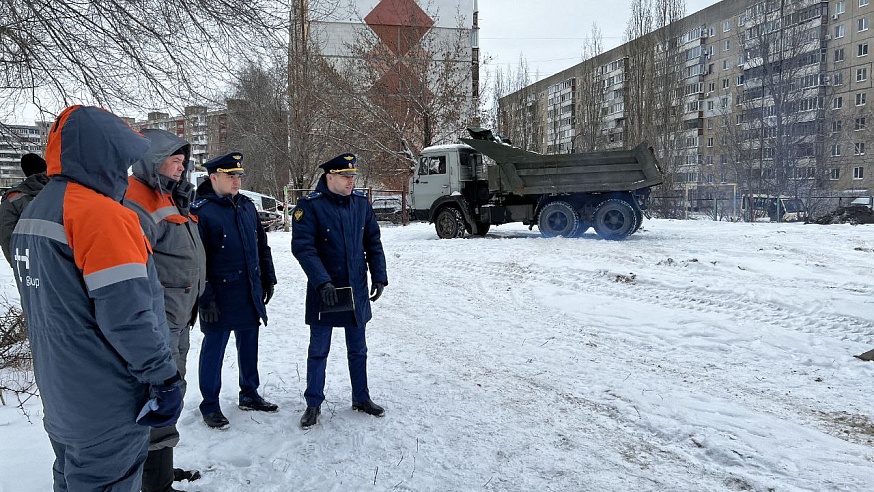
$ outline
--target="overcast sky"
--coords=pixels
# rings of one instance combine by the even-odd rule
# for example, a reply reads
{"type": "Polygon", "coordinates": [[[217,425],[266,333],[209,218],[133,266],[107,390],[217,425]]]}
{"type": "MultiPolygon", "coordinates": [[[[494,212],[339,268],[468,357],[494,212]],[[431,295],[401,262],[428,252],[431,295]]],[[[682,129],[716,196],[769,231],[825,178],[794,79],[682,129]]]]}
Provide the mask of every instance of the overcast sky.
{"type": "MultiPolygon", "coordinates": [[[[609,50],[621,44],[630,10],[631,0],[555,0],[539,2],[530,2],[519,0],[478,0],[479,14],[481,59],[484,69],[492,70],[518,67],[520,55],[527,60],[532,78],[542,79],[581,62],[582,44],[591,32],[593,21],[602,31],[604,50],[609,50]]],[[[686,11],[687,15],[717,3],[717,0],[686,0],[686,11]]],[[[8,122],[30,124],[36,117],[35,111],[30,108],[19,113],[8,122]]]]}
{"type": "MultiPolygon", "coordinates": [[[[546,2],[529,2],[517,0],[478,0],[479,14],[481,61],[491,57],[486,66],[504,69],[508,66],[518,67],[520,54],[527,60],[532,78],[539,71],[538,80],[581,62],[581,48],[586,38],[591,32],[593,22],[597,23],[602,33],[605,52],[621,44],[627,21],[630,15],[631,0],[554,0],[546,2]]],[[[686,15],[693,13],[719,2],[714,0],[686,0],[686,15]]]]}

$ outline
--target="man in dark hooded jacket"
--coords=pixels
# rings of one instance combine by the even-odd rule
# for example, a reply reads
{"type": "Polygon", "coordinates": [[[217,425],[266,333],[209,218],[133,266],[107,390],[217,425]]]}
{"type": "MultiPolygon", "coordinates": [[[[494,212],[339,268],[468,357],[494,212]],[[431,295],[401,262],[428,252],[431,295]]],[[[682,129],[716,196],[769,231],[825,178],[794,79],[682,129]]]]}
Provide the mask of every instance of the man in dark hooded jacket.
{"type": "Polygon", "coordinates": [[[0,246],[7,261],[11,265],[12,261],[9,249],[10,242],[13,231],[25,208],[43,188],[48,181],[46,174],[46,161],[37,154],[29,153],[21,157],[21,168],[26,178],[25,180],[5,192],[0,203],[0,246]]]}
{"type": "Polygon", "coordinates": [[[120,204],[128,185],[128,168],[148,151],[149,140],[130,129],[122,119],[97,107],[73,106],[63,111],[50,129],[46,155],[50,182],[25,210],[11,240],[13,269],[27,323],[35,376],[44,408],[44,424],[56,457],[53,467],[54,491],[91,491],[138,492],[149,443],[149,428],[175,424],[182,409],[181,380],[169,346],[169,331],[164,314],[164,299],[148,244],[135,213],[120,204]]]}
{"type": "MultiPolygon", "coordinates": [[[[149,151],[133,166],[128,189],[123,204],[137,213],[141,225],[152,247],[158,277],[163,287],[166,317],[170,332],[170,346],[182,380],[183,395],[186,387],[185,379],[190,330],[196,320],[197,302],[204,289],[205,281],[205,255],[197,225],[188,212],[195,188],[187,179],[191,171],[189,160],[190,144],[172,133],[156,129],[146,129],[141,132],[151,140],[149,151]]],[[[173,468],[173,449],[179,441],[179,433],[174,425],[151,430],[149,452],[143,471],[143,492],[170,492],[174,480],[198,478],[200,473],[173,468]]]]}

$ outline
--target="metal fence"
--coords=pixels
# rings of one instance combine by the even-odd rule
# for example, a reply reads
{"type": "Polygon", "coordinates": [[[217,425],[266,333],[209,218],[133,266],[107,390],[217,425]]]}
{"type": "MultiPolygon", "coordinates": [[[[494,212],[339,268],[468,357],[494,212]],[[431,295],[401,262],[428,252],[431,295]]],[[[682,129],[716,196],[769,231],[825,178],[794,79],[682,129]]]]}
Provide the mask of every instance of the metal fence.
{"type": "MultiPolygon", "coordinates": [[[[782,221],[783,214],[777,214],[776,218],[769,216],[765,207],[755,205],[756,200],[750,200],[750,195],[740,195],[733,197],[688,197],[684,195],[664,195],[650,197],[649,215],[661,218],[690,219],[701,219],[719,221],[759,221],[769,219],[777,222],[782,221]]],[[[867,195],[818,195],[806,197],[801,197],[806,218],[813,218],[820,217],[836,210],[841,207],[849,206],[854,199],[861,198],[866,198],[869,204],[874,202],[874,197],[867,195]]],[[[785,200],[789,197],[773,195],[769,198],[785,200]]]]}
{"type": "MultiPolygon", "coordinates": [[[[382,189],[370,187],[368,188],[355,188],[365,192],[374,208],[378,220],[389,221],[396,224],[407,225],[412,219],[411,203],[408,192],[401,190],[382,189]]],[[[315,191],[314,189],[285,188],[285,200],[288,205],[286,209],[286,231],[288,222],[287,215],[301,198],[315,191]]]]}

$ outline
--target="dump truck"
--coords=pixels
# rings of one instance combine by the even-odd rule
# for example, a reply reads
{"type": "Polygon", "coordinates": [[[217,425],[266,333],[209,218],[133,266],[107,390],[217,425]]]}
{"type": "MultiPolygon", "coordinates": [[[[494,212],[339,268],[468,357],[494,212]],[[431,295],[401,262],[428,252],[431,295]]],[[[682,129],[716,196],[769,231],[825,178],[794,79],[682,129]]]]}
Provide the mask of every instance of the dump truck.
{"type": "Polygon", "coordinates": [[[618,241],[634,233],[641,226],[651,188],[663,182],[662,172],[651,148],[644,142],[632,149],[581,153],[547,155],[524,150],[508,144],[504,139],[482,128],[468,128],[471,138],[461,139],[462,143],[428,147],[421,152],[411,183],[412,206],[416,218],[434,223],[439,238],[458,238],[466,235],[485,236],[492,225],[521,222],[532,229],[536,224],[544,237],[577,237],[592,227],[601,238],[618,241]]]}

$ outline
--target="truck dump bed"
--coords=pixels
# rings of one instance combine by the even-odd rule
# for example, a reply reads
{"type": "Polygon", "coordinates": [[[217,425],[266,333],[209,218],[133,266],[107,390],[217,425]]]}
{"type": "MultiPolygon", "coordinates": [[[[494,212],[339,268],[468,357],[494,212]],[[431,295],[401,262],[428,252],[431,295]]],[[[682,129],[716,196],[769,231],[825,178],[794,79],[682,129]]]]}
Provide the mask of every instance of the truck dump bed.
{"type": "Polygon", "coordinates": [[[464,143],[494,160],[498,166],[489,166],[489,180],[491,191],[505,191],[521,194],[536,194],[629,191],[661,184],[663,180],[658,163],[647,143],[642,143],[633,149],[584,153],[547,155],[535,153],[490,140],[462,139],[464,143]]]}

